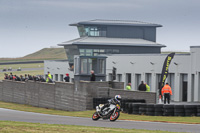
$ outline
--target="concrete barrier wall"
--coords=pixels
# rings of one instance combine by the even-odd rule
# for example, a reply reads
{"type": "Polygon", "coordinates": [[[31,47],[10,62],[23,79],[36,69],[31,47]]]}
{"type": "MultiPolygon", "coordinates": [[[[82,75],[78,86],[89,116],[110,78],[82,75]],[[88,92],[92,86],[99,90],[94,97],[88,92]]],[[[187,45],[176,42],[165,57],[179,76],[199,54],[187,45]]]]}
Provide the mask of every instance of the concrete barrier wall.
{"type": "Polygon", "coordinates": [[[78,111],[89,110],[93,109],[93,98],[108,97],[113,97],[117,94],[123,95],[122,96],[122,98],[139,99],[144,99],[149,103],[155,103],[155,93],[148,92],[144,92],[128,91],[122,90],[110,89],[109,86],[108,82],[97,82],[83,81],[72,83],[60,82],[56,82],[53,84],[44,83],[40,82],[19,82],[7,80],[2,80],[4,81],[0,81],[0,99],[1,101],[17,103],[22,104],[26,104],[38,107],[57,109],[71,111],[78,111]]]}

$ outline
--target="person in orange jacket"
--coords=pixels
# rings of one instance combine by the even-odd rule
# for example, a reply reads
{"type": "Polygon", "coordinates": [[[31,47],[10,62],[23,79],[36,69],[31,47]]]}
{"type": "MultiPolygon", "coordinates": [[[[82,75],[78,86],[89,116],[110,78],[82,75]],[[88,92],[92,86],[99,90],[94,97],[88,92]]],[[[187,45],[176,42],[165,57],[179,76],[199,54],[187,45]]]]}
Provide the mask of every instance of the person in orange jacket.
{"type": "Polygon", "coordinates": [[[162,91],[162,97],[164,94],[164,104],[166,104],[166,98],[169,105],[170,103],[170,95],[172,95],[172,91],[171,88],[167,82],[166,85],[163,87],[161,93],[162,91]]]}

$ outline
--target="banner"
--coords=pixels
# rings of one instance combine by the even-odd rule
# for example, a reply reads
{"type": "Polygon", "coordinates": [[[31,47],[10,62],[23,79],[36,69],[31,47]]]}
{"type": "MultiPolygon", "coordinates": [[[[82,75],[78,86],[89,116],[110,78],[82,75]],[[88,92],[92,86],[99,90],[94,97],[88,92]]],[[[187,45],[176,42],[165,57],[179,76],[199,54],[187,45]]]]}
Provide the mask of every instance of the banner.
{"type": "Polygon", "coordinates": [[[164,85],[166,79],[168,75],[168,72],[169,66],[171,62],[171,61],[173,58],[175,54],[176,53],[170,53],[166,58],[164,62],[162,71],[161,76],[160,85],[159,89],[159,93],[161,96],[161,91],[164,85]]]}

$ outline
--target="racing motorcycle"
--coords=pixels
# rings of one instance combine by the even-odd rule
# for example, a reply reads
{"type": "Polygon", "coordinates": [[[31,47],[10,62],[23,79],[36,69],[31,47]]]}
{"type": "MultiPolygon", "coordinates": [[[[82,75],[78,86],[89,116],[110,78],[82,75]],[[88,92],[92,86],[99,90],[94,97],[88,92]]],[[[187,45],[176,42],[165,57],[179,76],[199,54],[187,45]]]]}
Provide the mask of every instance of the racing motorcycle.
{"type": "Polygon", "coordinates": [[[99,119],[99,118],[103,118],[104,120],[106,119],[110,119],[110,121],[115,121],[119,118],[121,109],[121,108],[119,104],[114,105],[116,104],[110,104],[109,107],[104,108],[101,112],[101,108],[105,105],[103,104],[98,105],[100,106],[96,106],[96,112],[92,115],[92,119],[95,121],[99,119]]]}

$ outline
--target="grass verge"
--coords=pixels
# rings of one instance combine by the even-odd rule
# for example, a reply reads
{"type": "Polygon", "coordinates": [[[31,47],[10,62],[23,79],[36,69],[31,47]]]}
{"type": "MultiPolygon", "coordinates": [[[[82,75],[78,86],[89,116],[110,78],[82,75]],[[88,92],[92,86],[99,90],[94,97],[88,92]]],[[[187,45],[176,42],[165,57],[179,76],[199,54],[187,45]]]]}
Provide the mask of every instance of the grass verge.
{"type": "MultiPolygon", "coordinates": [[[[20,66],[21,69],[26,68],[40,68],[44,67],[44,63],[32,63],[30,64],[14,64],[4,65],[0,65],[0,69],[5,69],[3,68],[9,69],[11,67],[13,69],[18,69],[20,66]]],[[[7,73],[9,72],[8,70],[7,73]]]]}
{"type": "Polygon", "coordinates": [[[113,128],[94,127],[78,126],[71,125],[51,124],[42,124],[36,123],[20,122],[2,121],[0,123],[0,132],[3,133],[42,133],[78,133],[82,132],[89,133],[124,133],[122,132],[129,133],[174,133],[172,132],[162,131],[158,131],[152,130],[154,131],[146,130],[127,129],[113,128]]]}
{"type": "MultiPolygon", "coordinates": [[[[72,111],[74,112],[69,111],[65,111],[59,110],[49,109],[34,107],[29,105],[25,105],[12,103],[0,102],[0,108],[4,108],[18,110],[32,112],[47,114],[58,115],[68,116],[81,117],[88,117],[90,118],[94,112],[94,110],[86,111],[72,111]]],[[[200,124],[200,117],[178,117],[172,116],[174,117],[160,116],[152,116],[138,115],[134,115],[122,113],[121,114],[119,118],[121,120],[126,120],[143,121],[159,122],[176,123],[181,123],[196,124],[200,124]]]]}

